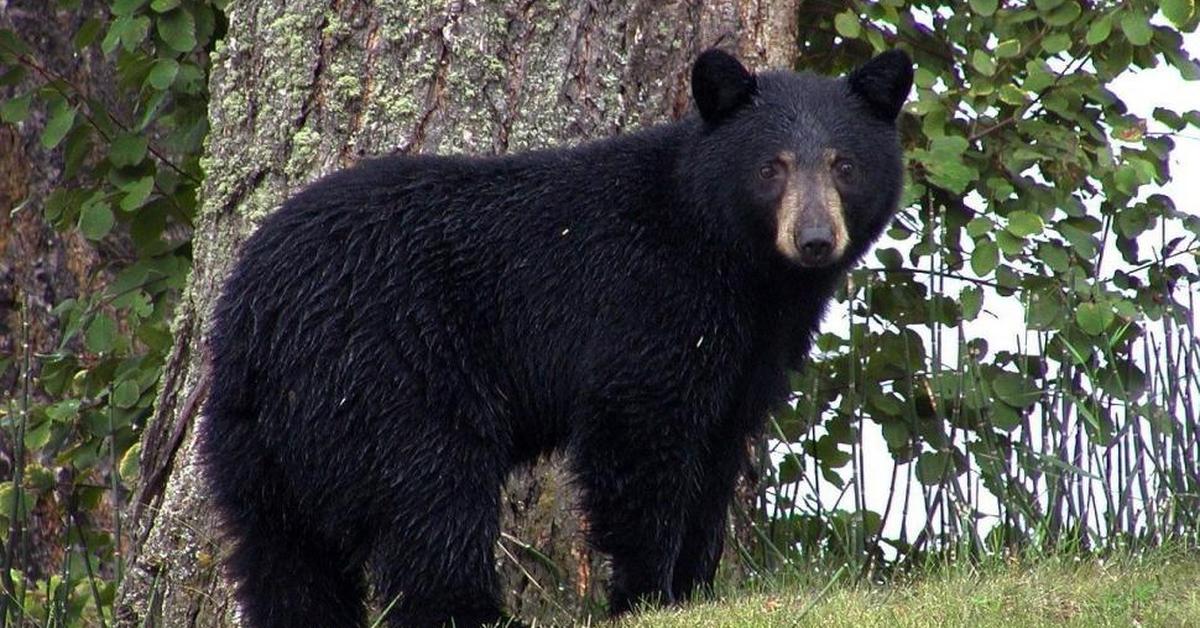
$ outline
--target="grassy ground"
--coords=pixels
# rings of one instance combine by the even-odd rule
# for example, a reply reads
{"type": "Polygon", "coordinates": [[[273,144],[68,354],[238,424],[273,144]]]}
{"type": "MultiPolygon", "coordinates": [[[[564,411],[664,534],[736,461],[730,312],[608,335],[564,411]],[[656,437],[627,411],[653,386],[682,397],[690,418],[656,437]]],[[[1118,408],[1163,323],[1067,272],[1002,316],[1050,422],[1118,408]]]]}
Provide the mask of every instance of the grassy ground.
{"type": "Polygon", "coordinates": [[[1200,554],[1164,551],[1146,557],[1109,560],[1044,559],[1034,564],[999,564],[981,568],[951,567],[880,586],[837,582],[827,587],[819,583],[772,585],[762,592],[723,596],[719,601],[676,610],[641,615],[622,623],[621,628],[804,626],[838,627],[997,626],[1012,628],[1031,626],[1191,626],[1200,627],[1200,554]]]}

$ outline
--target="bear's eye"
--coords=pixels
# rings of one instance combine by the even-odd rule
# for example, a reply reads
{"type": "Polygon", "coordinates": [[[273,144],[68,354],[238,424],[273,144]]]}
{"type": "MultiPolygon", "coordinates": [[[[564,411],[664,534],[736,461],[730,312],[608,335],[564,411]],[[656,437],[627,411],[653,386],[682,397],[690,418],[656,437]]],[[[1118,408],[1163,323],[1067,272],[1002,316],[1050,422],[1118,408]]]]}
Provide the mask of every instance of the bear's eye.
{"type": "Polygon", "coordinates": [[[835,160],[832,167],[834,172],[837,177],[843,180],[850,180],[854,175],[856,171],[856,168],[854,163],[847,159],[841,158],[835,160]]]}
{"type": "Polygon", "coordinates": [[[784,168],[782,164],[777,160],[768,162],[760,166],[758,173],[759,177],[764,180],[771,180],[782,176],[784,168]]]}

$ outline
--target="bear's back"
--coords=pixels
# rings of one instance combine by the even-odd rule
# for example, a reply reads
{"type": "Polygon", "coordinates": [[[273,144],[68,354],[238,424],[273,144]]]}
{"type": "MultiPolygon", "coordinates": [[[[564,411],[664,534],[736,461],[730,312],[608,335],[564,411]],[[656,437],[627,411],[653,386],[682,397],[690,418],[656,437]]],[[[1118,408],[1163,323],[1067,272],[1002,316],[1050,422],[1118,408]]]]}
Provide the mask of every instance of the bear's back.
{"type": "Polygon", "coordinates": [[[404,362],[417,371],[428,369],[437,356],[470,356],[476,374],[522,380],[513,387],[554,389],[528,405],[545,406],[577,385],[591,353],[619,350],[624,343],[678,342],[636,337],[648,319],[669,327],[673,318],[701,319],[721,281],[705,272],[694,240],[675,223],[669,158],[678,141],[662,128],[576,147],[504,157],[393,156],[370,160],[315,182],[266,219],[245,245],[217,309],[217,320],[226,338],[214,338],[214,351],[249,351],[261,365],[262,390],[282,391],[301,386],[299,369],[319,356],[333,379],[351,380],[368,352],[378,361],[404,362]]]}

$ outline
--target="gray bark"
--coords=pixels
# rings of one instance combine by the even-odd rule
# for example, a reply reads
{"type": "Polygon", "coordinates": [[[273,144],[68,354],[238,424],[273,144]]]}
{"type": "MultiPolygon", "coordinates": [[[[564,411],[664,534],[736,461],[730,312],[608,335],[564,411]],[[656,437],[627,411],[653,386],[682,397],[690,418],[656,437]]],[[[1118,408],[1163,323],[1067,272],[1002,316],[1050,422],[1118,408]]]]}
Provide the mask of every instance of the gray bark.
{"type": "MultiPolygon", "coordinates": [[[[268,0],[230,3],[228,35],[214,53],[210,111],[212,127],[203,164],[207,175],[196,233],[194,269],[175,321],[176,347],[166,371],[155,420],[143,439],[141,486],[134,515],[135,550],[117,605],[123,625],[236,626],[236,613],[219,566],[223,546],[194,455],[193,429],[205,390],[203,334],[212,303],[241,243],[258,221],[306,183],[367,156],[390,153],[500,153],[602,137],[683,115],[689,104],[687,73],[697,51],[717,43],[738,50],[751,66],[789,65],[795,54],[795,1],[771,0],[597,2],[593,0],[474,2],[268,0]]],[[[551,463],[513,480],[508,487],[505,532],[498,551],[509,608],[524,618],[560,623],[579,617],[599,585],[598,563],[583,544],[572,492],[559,464],[551,463]]]]}

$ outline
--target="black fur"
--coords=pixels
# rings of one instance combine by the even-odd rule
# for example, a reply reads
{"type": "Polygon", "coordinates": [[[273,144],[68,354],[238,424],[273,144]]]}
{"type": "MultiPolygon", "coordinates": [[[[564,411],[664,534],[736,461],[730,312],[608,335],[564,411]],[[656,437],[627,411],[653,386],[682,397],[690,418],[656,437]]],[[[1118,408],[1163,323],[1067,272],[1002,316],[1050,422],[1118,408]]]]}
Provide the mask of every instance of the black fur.
{"type": "MultiPolygon", "coordinates": [[[[717,96],[715,123],[693,118],[578,147],[502,157],[393,157],[373,160],[321,180],[287,202],[246,242],[217,306],[210,342],[213,383],[199,442],[215,500],[234,543],[227,563],[252,626],[354,626],[363,624],[367,573],[382,605],[398,599],[388,618],[392,626],[476,625],[502,617],[493,554],[498,532],[499,487],[510,470],[557,448],[568,451],[582,493],[593,545],[612,557],[611,610],[624,613],[640,599],[668,604],[710,584],[722,547],[727,507],[751,435],[786,391],[785,367],[802,359],[838,279],[880,233],[896,208],[903,174],[894,121],[878,117],[878,102],[901,103],[909,88],[902,76],[856,82],[772,71],[755,77],[753,93],[726,110],[727,99],[717,96]],[[841,193],[852,241],[847,256],[830,268],[802,269],[787,262],[772,248],[772,208],[749,191],[761,163],[786,148],[805,167],[827,167],[820,156],[829,147],[857,161],[859,178],[841,193]]],[[[737,93],[740,72],[722,70],[702,89],[737,93]]]]}
{"type": "Polygon", "coordinates": [[[878,116],[884,120],[891,121],[897,117],[908,95],[914,75],[912,63],[907,54],[897,49],[881,54],[851,74],[848,78],[851,89],[869,103],[878,116]]]}
{"type": "Polygon", "coordinates": [[[749,103],[756,90],[756,78],[735,58],[719,49],[710,49],[700,55],[693,66],[692,77],[693,94],[697,109],[701,117],[711,124],[717,124],[733,113],[739,108],[749,103]]]}

